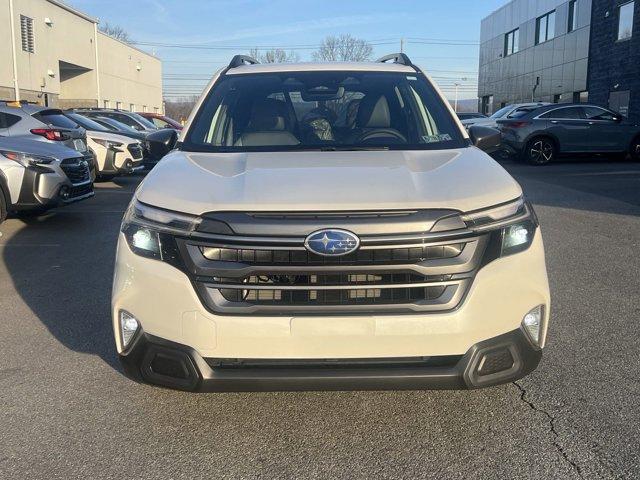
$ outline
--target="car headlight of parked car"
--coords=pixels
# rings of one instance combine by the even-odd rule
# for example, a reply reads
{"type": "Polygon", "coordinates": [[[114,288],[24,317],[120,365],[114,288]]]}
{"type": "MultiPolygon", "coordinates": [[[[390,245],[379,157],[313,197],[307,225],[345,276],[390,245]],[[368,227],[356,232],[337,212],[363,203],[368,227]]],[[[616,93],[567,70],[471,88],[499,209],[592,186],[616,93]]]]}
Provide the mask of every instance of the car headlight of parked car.
{"type": "Polygon", "coordinates": [[[110,148],[113,149],[117,149],[123,146],[123,144],[118,142],[114,142],[112,141],[94,138],[92,138],[93,141],[103,146],[108,149],[110,148]]]}
{"type": "Polygon", "coordinates": [[[489,208],[467,213],[461,217],[470,229],[479,232],[491,231],[498,237],[496,240],[500,247],[499,256],[506,256],[526,250],[532,243],[538,223],[537,218],[531,204],[521,197],[516,200],[489,208]]]}
{"type": "Polygon", "coordinates": [[[50,157],[30,154],[20,152],[10,151],[0,151],[0,154],[9,159],[17,162],[26,167],[31,166],[35,166],[46,165],[52,163],[55,159],[50,157]]]}
{"type": "Polygon", "coordinates": [[[121,230],[125,235],[128,244],[133,252],[142,256],[162,260],[163,256],[162,240],[165,235],[169,238],[176,235],[181,236],[188,236],[196,229],[201,220],[199,217],[148,206],[134,199],[129,206],[123,219],[121,230]]]}

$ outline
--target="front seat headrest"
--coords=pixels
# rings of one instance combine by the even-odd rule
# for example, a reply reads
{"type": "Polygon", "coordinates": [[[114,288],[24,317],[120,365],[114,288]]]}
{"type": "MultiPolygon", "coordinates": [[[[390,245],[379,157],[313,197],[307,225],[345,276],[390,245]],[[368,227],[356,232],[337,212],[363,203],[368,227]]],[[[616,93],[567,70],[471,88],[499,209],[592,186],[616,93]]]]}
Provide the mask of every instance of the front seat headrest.
{"type": "Polygon", "coordinates": [[[356,125],[360,128],[389,128],[391,124],[389,105],[385,96],[381,95],[378,96],[368,95],[361,100],[358,110],[356,121],[356,125]]]}
{"type": "Polygon", "coordinates": [[[282,101],[270,98],[263,98],[253,103],[249,125],[249,129],[256,132],[261,131],[281,131],[286,130],[287,109],[286,104],[282,101]]]}

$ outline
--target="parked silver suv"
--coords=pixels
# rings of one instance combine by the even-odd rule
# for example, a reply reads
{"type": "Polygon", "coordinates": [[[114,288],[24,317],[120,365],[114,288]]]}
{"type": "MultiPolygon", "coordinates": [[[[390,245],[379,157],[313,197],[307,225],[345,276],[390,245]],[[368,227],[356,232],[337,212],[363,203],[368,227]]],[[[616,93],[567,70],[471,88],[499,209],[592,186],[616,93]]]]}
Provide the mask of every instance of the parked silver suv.
{"type": "Polygon", "coordinates": [[[94,194],[88,163],[81,154],[62,145],[49,144],[24,138],[13,138],[1,137],[0,142],[0,223],[6,218],[7,213],[14,211],[41,210],[89,198],[94,194]]]}
{"type": "Polygon", "coordinates": [[[68,118],[58,109],[20,102],[0,102],[0,137],[19,137],[54,144],[62,145],[77,151],[87,162],[92,172],[95,167],[94,155],[88,148],[86,138],[86,131],[68,118]]]}

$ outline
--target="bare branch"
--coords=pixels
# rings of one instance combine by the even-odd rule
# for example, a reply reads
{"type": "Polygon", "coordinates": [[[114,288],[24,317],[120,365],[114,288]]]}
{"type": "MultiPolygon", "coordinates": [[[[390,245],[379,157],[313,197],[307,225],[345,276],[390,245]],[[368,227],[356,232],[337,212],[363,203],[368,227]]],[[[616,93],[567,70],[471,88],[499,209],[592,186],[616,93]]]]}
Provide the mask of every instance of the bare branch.
{"type": "Polygon", "coordinates": [[[318,51],[313,53],[313,59],[317,61],[365,61],[370,59],[373,49],[371,45],[364,40],[356,38],[348,34],[342,34],[338,36],[327,36],[323,41],[318,51]]]}
{"type": "Polygon", "coordinates": [[[99,26],[99,29],[104,33],[118,40],[122,41],[126,43],[132,43],[133,39],[131,38],[129,34],[124,28],[117,25],[112,25],[108,23],[104,23],[99,26]]]}
{"type": "Polygon", "coordinates": [[[287,52],[282,49],[272,49],[268,50],[263,53],[258,50],[258,48],[254,48],[250,50],[249,55],[257,60],[261,63],[285,63],[298,62],[300,59],[299,54],[293,51],[287,52]]]}

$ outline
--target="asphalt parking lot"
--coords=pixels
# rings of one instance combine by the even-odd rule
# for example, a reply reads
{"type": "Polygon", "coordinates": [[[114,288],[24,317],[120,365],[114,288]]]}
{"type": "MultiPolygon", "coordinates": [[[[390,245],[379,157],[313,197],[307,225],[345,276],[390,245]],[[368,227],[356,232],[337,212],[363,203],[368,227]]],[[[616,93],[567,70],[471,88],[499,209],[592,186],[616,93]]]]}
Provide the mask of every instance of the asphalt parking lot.
{"type": "Polygon", "coordinates": [[[552,322],[543,364],[530,376],[514,384],[474,391],[342,392],[190,394],[135,384],[122,375],[112,339],[109,306],[115,243],[121,216],[140,177],[128,177],[97,185],[95,198],[38,217],[10,218],[0,230],[0,478],[395,478],[640,478],[640,347],[640,164],[596,160],[560,163],[540,168],[506,163],[536,207],[543,228],[552,293],[552,322]]]}

